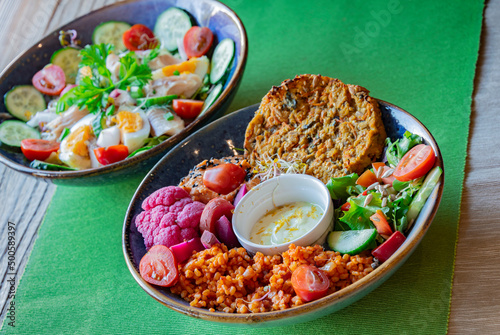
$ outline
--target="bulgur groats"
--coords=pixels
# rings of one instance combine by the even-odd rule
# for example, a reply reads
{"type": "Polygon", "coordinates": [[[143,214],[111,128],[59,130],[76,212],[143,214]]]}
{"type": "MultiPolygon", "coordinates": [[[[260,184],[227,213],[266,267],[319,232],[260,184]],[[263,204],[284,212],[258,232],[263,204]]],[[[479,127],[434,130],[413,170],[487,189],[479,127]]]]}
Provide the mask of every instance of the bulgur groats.
{"type": "Polygon", "coordinates": [[[272,311],[285,309],[305,303],[295,293],[292,286],[291,277],[293,271],[302,264],[312,264],[325,272],[330,280],[329,294],[339,290],[351,284],[369,274],[372,270],[373,257],[342,255],[333,251],[325,251],[320,245],[304,247],[292,245],[281,255],[268,256],[258,253],[251,257],[244,248],[237,248],[229,249],[224,245],[218,245],[195,254],[186,262],[179,265],[180,278],[176,285],[171,288],[171,292],[179,295],[193,306],[232,313],[243,313],[272,311]]]}

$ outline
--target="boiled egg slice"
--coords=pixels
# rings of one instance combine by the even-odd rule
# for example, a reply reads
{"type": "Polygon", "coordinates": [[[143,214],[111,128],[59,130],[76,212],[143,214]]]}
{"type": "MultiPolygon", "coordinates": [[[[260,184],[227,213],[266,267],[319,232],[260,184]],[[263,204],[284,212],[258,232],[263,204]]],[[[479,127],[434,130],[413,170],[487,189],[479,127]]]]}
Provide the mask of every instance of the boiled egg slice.
{"type": "Polygon", "coordinates": [[[88,144],[93,135],[91,126],[87,124],[84,124],[76,128],[72,127],[69,135],[63,139],[60,145],[59,155],[59,159],[64,163],[71,167],[79,169],[86,169],[91,167],[91,160],[90,160],[88,144]]]}
{"type": "Polygon", "coordinates": [[[192,73],[198,75],[202,80],[208,72],[209,66],[209,59],[205,56],[201,57],[194,57],[188,60],[178,64],[169,65],[157,70],[152,73],[152,79],[154,80],[175,75],[175,73],[181,74],[184,73],[192,73]]]}
{"type": "Polygon", "coordinates": [[[115,115],[114,119],[120,131],[121,142],[128,147],[130,153],[142,147],[149,136],[150,132],[150,125],[146,116],[142,110],[135,111],[121,110],[115,115]]]}

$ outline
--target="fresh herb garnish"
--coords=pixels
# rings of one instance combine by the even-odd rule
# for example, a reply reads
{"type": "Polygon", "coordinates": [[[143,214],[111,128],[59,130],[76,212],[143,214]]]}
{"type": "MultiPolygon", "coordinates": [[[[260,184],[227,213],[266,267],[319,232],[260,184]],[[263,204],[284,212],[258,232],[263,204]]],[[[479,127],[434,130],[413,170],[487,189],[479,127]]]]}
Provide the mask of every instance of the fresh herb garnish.
{"type": "Polygon", "coordinates": [[[88,75],[82,77],[78,86],[72,89],[59,100],[57,107],[57,112],[62,112],[71,105],[75,104],[80,108],[87,107],[90,113],[96,114],[109,107],[110,103],[108,96],[114,88],[125,89],[133,83],[143,85],[147,83],[151,78],[151,69],[145,64],[139,65],[134,52],[130,52],[124,56],[120,58],[120,69],[117,82],[113,82],[111,73],[106,67],[106,59],[112,52],[115,46],[108,44],[100,44],[96,45],[87,45],[80,53],[82,59],[79,65],[80,69],[85,68],[88,75]]]}
{"type": "Polygon", "coordinates": [[[171,121],[174,120],[174,114],[173,116],[172,112],[168,111],[165,115],[164,113],[164,117],[167,121],[171,121]]]}

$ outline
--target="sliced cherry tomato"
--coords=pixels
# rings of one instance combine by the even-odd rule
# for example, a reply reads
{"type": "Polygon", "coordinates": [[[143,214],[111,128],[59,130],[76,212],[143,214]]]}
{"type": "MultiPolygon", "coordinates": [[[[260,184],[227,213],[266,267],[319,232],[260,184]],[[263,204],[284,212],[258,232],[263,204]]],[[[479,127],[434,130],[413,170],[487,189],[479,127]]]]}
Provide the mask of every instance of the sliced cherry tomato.
{"type": "Polygon", "coordinates": [[[326,274],[323,271],[312,265],[302,264],[293,271],[291,279],[293,288],[296,294],[304,301],[312,301],[323,297],[326,295],[330,285],[330,281],[326,274]]]}
{"type": "Polygon", "coordinates": [[[414,147],[405,154],[402,158],[395,170],[393,174],[396,179],[400,181],[409,181],[424,176],[428,172],[429,172],[434,165],[436,158],[435,154],[431,146],[423,144],[419,144],[414,147]]]}
{"type": "Polygon", "coordinates": [[[56,152],[59,150],[60,144],[59,142],[40,139],[25,139],[21,141],[21,149],[26,158],[31,161],[35,160],[39,160],[44,161],[50,156],[52,152],[56,152]]]}
{"type": "Polygon", "coordinates": [[[206,187],[217,193],[225,195],[235,190],[244,180],[246,176],[245,170],[241,167],[237,165],[230,163],[225,163],[206,170],[203,176],[203,182],[206,187]]]}
{"type": "Polygon", "coordinates": [[[380,178],[378,178],[379,182],[383,182],[382,183],[391,185],[395,178],[392,174],[390,176],[383,178],[381,177],[391,168],[381,162],[374,162],[376,163],[372,163],[373,169],[375,173],[381,168],[384,170],[379,174],[380,176],[380,178]]]}
{"type": "Polygon", "coordinates": [[[377,232],[385,238],[387,238],[392,234],[392,230],[384,214],[381,210],[377,210],[376,213],[371,216],[370,215],[370,219],[375,226],[377,230],[377,232]]]}
{"type": "Polygon", "coordinates": [[[147,26],[140,24],[134,24],[129,30],[125,31],[122,37],[123,42],[125,46],[128,50],[134,51],[141,50],[154,49],[158,45],[158,41],[155,36],[153,32],[147,26]]]}
{"type": "Polygon", "coordinates": [[[348,211],[350,209],[351,205],[349,202],[344,203],[341,207],[341,210],[344,211],[348,211]]]}
{"type": "Polygon", "coordinates": [[[192,26],[186,33],[183,40],[184,49],[188,58],[195,57],[200,57],[206,54],[210,48],[212,44],[214,37],[212,31],[208,27],[204,27],[192,26]]]}
{"type": "Polygon", "coordinates": [[[124,145],[113,145],[115,146],[110,146],[106,148],[102,147],[96,148],[94,149],[94,153],[99,163],[103,165],[107,165],[113,163],[123,160],[127,157],[129,153],[128,151],[128,147],[124,145]]]}
{"type": "Polygon", "coordinates": [[[32,79],[33,86],[42,93],[53,96],[58,95],[62,92],[66,84],[66,80],[64,72],[61,67],[57,66],[58,65],[49,64],[35,74],[32,79]]]}
{"type": "Polygon", "coordinates": [[[204,101],[193,100],[187,99],[174,99],[172,103],[173,108],[175,113],[182,118],[189,119],[194,118],[199,115],[204,105],[204,101]]]}
{"type": "Polygon", "coordinates": [[[177,266],[177,262],[172,252],[168,247],[161,245],[155,245],[144,255],[140,262],[139,268],[141,276],[143,279],[152,284],[165,287],[169,287],[175,284],[179,278],[179,274],[177,266]]]}
{"type": "Polygon", "coordinates": [[[388,239],[375,249],[372,251],[372,255],[378,259],[380,263],[382,263],[389,259],[392,254],[402,245],[406,238],[400,231],[396,231],[388,239]]]}
{"type": "Polygon", "coordinates": [[[378,181],[375,175],[372,171],[368,169],[357,179],[356,184],[360,185],[366,188],[367,187],[374,183],[378,181]]]}

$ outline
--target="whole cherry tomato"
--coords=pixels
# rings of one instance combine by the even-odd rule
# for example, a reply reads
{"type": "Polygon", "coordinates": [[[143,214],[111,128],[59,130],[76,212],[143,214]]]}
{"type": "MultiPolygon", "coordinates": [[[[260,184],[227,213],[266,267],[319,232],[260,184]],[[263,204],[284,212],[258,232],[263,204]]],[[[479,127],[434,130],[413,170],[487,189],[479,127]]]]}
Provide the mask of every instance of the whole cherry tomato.
{"type": "Polygon", "coordinates": [[[235,190],[244,180],[246,176],[246,173],[244,169],[238,165],[230,163],[225,163],[206,170],[203,176],[203,182],[206,187],[217,193],[225,195],[235,190]]]}

